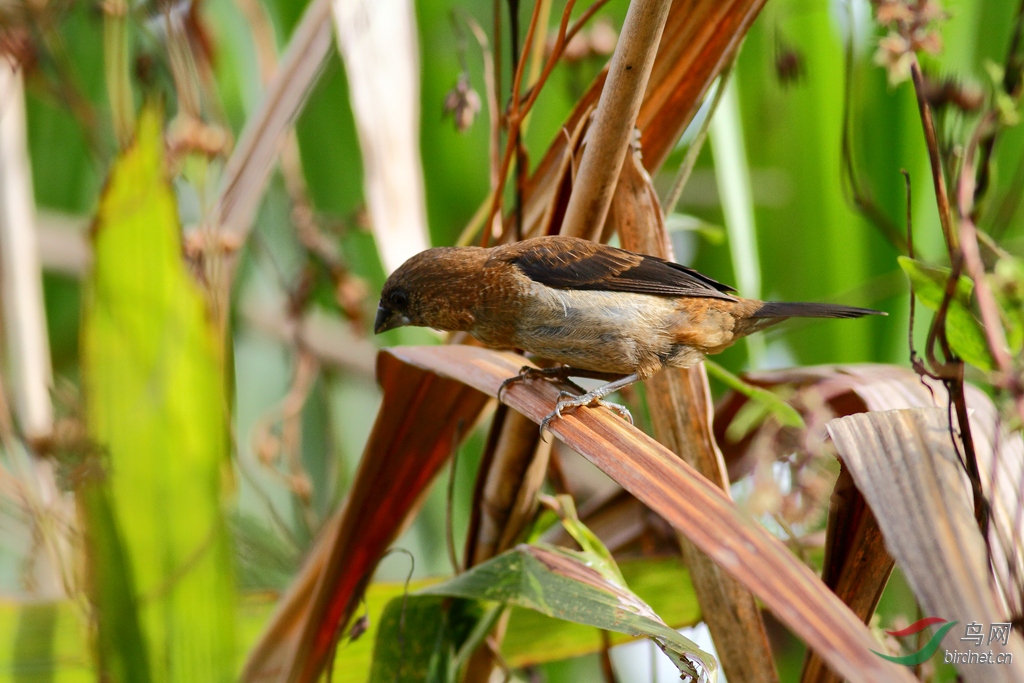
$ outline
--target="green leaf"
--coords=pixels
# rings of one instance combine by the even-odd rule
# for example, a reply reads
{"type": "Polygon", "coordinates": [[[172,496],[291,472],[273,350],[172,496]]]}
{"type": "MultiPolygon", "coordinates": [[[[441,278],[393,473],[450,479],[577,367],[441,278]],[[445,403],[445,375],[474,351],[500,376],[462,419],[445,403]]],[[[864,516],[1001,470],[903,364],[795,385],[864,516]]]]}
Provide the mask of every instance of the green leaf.
{"type": "MultiPolygon", "coordinates": [[[[222,509],[223,473],[228,465],[228,402],[225,391],[222,346],[203,296],[183,264],[175,197],[165,172],[160,115],[150,108],[140,117],[135,143],[116,161],[102,197],[93,235],[94,267],[87,284],[82,341],[82,365],[89,436],[105,454],[103,481],[109,500],[109,523],[123,543],[124,563],[132,575],[122,590],[137,590],[138,615],[156,681],[232,681],[235,677],[234,619],[235,601],[232,555],[222,509]]],[[[96,543],[89,550],[94,566],[102,570],[120,561],[110,544],[96,543]]],[[[101,602],[99,608],[117,612],[100,615],[99,626],[102,632],[105,619],[131,619],[131,605],[101,602]]],[[[111,646],[126,649],[132,644],[117,642],[111,646]]],[[[99,642],[115,642],[101,632],[99,642]]]]}
{"type": "Polygon", "coordinates": [[[601,541],[578,517],[573,498],[568,495],[560,495],[550,499],[557,503],[554,509],[567,533],[579,544],[585,554],[590,556],[588,565],[600,573],[603,578],[624,588],[627,584],[609,550],[601,541]]]}
{"type": "Polygon", "coordinates": [[[551,617],[638,637],[646,636],[656,643],[682,672],[702,680],[717,680],[717,661],[667,625],[651,608],[632,592],[607,580],[588,565],[592,555],[539,545],[521,545],[441,584],[426,589],[419,594],[497,602],[529,609],[551,617]]]}
{"type": "MultiPolygon", "coordinates": [[[[994,370],[994,360],[988,347],[982,324],[971,311],[971,298],[973,294],[973,282],[965,276],[961,275],[956,285],[956,289],[947,310],[946,321],[946,334],[952,350],[965,361],[985,371],[994,370]]],[[[897,261],[910,280],[916,295],[923,305],[933,311],[938,311],[943,300],[947,282],[951,273],[951,269],[931,267],[909,258],[900,256],[897,261]]]]}
{"type": "MultiPolygon", "coordinates": [[[[740,441],[754,424],[758,424],[769,414],[774,415],[781,425],[799,429],[806,429],[806,425],[799,412],[774,392],[752,385],[733,374],[720,365],[713,361],[705,358],[705,365],[709,374],[725,384],[732,389],[750,398],[752,402],[752,408],[757,414],[750,413],[749,417],[753,419],[743,426],[740,433],[731,431],[726,434],[732,442],[740,441]]],[[[733,423],[738,425],[741,421],[734,419],[733,423]]]]}
{"type": "Polygon", "coordinates": [[[460,651],[474,633],[484,614],[484,607],[478,602],[471,600],[453,600],[440,596],[418,596],[395,597],[389,602],[381,616],[374,648],[374,656],[369,679],[371,683],[445,683],[457,680],[454,669],[460,651]]]}
{"type": "MultiPolygon", "coordinates": [[[[572,658],[599,651],[604,647],[601,632],[593,627],[550,617],[533,610],[516,607],[512,611],[505,637],[502,642],[502,654],[511,667],[520,667],[572,658]]],[[[666,624],[675,629],[697,624],[701,619],[701,612],[688,571],[678,558],[643,558],[621,562],[619,566],[628,586],[662,618],[666,624]]],[[[610,642],[614,646],[635,639],[628,634],[611,633],[610,642]]]]}

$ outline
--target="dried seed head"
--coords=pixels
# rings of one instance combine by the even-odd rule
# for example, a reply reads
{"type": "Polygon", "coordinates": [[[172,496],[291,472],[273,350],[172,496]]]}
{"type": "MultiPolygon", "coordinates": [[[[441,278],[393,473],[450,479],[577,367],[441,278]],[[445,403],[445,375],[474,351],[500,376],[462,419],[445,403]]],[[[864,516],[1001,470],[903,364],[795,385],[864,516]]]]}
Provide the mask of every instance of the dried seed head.
{"type": "Polygon", "coordinates": [[[468,74],[462,73],[454,87],[447,94],[444,101],[444,114],[452,116],[456,129],[460,132],[465,132],[472,126],[476,116],[481,109],[481,100],[477,92],[473,90],[469,81],[468,74]]]}

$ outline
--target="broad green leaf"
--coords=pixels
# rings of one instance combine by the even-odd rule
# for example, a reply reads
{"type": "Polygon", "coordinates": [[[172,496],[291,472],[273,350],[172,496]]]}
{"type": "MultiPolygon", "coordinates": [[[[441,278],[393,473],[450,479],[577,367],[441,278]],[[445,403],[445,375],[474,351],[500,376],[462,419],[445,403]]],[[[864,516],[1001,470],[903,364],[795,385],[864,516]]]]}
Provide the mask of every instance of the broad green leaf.
{"type": "MultiPolygon", "coordinates": [[[[973,282],[965,276],[960,276],[952,299],[947,310],[946,325],[946,334],[953,351],[965,361],[985,371],[991,371],[994,367],[994,362],[986,340],[982,324],[971,311],[971,297],[973,293],[973,282]]],[[[897,261],[912,283],[916,295],[923,305],[935,312],[939,309],[943,300],[950,269],[930,267],[907,257],[900,256],[897,261]]]]}
{"type": "MultiPolygon", "coordinates": [[[[502,643],[502,654],[511,667],[519,667],[565,659],[599,651],[604,647],[600,630],[586,625],[557,619],[529,609],[515,607],[512,611],[507,631],[502,643]]],[[[678,558],[644,558],[620,562],[619,567],[629,588],[645,602],[670,626],[676,629],[697,624],[701,619],[701,614],[689,573],[678,558]]],[[[612,646],[635,639],[628,634],[612,633],[610,639],[612,646]]]]}
{"type": "Polygon", "coordinates": [[[471,651],[486,631],[479,633],[477,627],[487,615],[482,603],[472,600],[454,600],[439,595],[421,595],[397,597],[389,602],[381,615],[374,646],[374,654],[369,679],[370,683],[453,683],[458,680],[456,664],[460,653],[466,645],[471,651]]]}
{"type": "MultiPolygon", "coordinates": [[[[115,163],[102,198],[93,234],[94,268],[88,280],[82,341],[82,365],[89,435],[104,453],[104,484],[110,503],[110,523],[123,543],[124,560],[135,587],[141,625],[155,681],[229,681],[235,679],[234,620],[235,597],[231,551],[222,511],[223,475],[228,463],[227,404],[221,346],[202,294],[183,264],[175,197],[165,172],[160,116],[150,108],[140,118],[134,142],[115,163]]],[[[90,548],[92,562],[102,569],[118,560],[107,544],[90,548]]],[[[98,620],[102,631],[105,619],[130,619],[128,614],[105,614],[98,620]]],[[[101,601],[100,609],[130,610],[128,603],[116,607],[101,601]]]]}
{"type": "MultiPolygon", "coordinates": [[[[26,670],[52,672],[52,683],[88,683],[96,680],[96,670],[90,650],[86,614],[74,603],[68,600],[50,603],[20,604],[16,602],[0,602],[0,683],[20,681],[17,672],[26,670]]],[[[514,607],[502,645],[503,656],[512,667],[519,667],[565,659],[599,651],[604,647],[600,631],[590,626],[559,620],[528,609],[514,607]]],[[[677,557],[624,560],[618,565],[629,587],[673,628],[692,626],[701,620],[700,610],[688,572],[677,557]]],[[[376,633],[386,619],[384,608],[394,600],[399,607],[406,588],[403,582],[383,582],[370,585],[366,594],[367,631],[355,642],[343,637],[335,654],[333,680],[337,683],[365,683],[370,670],[376,633]]],[[[257,639],[276,604],[275,597],[267,592],[242,596],[238,613],[239,657],[257,639]]],[[[434,600],[439,611],[442,600],[413,595],[417,590],[439,583],[439,578],[409,582],[409,600],[434,600]]],[[[634,637],[612,632],[610,642],[614,645],[629,642],[634,637]]]]}
{"type": "Polygon", "coordinates": [[[717,680],[717,661],[667,625],[651,608],[632,592],[606,580],[600,573],[588,566],[590,555],[547,546],[521,545],[445,582],[421,591],[420,595],[443,596],[502,603],[530,609],[545,615],[606,630],[651,638],[677,666],[681,672],[700,680],[717,680]]]}

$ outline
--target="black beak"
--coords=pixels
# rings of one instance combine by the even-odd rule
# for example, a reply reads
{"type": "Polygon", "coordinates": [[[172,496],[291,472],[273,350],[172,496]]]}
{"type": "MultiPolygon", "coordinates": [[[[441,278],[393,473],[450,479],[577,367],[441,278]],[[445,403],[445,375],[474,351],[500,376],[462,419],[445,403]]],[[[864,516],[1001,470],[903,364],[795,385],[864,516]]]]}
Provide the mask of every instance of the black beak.
{"type": "Polygon", "coordinates": [[[378,307],[374,325],[374,332],[377,334],[399,327],[409,325],[411,321],[408,317],[397,312],[387,308],[381,303],[378,307]]]}

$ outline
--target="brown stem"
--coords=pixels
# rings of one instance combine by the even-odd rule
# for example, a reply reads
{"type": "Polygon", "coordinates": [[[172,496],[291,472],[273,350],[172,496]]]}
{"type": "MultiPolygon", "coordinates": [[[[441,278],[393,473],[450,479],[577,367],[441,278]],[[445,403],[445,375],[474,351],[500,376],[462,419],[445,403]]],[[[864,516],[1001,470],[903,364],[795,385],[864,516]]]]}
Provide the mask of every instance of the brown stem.
{"type": "Polygon", "coordinates": [[[562,235],[589,236],[603,228],[636,121],[671,4],[670,0],[634,0],[629,7],[595,114],[561,230],[562,235]]]}
{"type": "Polygon", "coordinates": [[[925,89],[923,75],[921,68],[916,56],[912,55],[911,72],[929,156],[939,213],[941,225],[951,262],[959,249],[958,239],[952,225],[952,213],[948,196],[945,177],[939,150],[931,108],[924,96],[925,89]]]}
{"type": "MultiPolygon", "coordinates": [[[[854,38],[852,34],[847,40],[844,58],[844,95],[842,120],[841,151],[844,190],[848,190],[850,194],[849,199],[862,215],[866,217],[896,249],[902,252],[907,250],[907,245],[903,241],[899,228],[895,224],[876,203],[866,188],[862,187],[855,168],[853,156],[853,147],[850,121],[852,104],[853,72],[854,57],[853,52],[854,38]]],[[[850,18],[853,26],[852,4],[849,4],[850,18]]],[[[910,302],[913,307],[913,294],[910,302]]]]}

